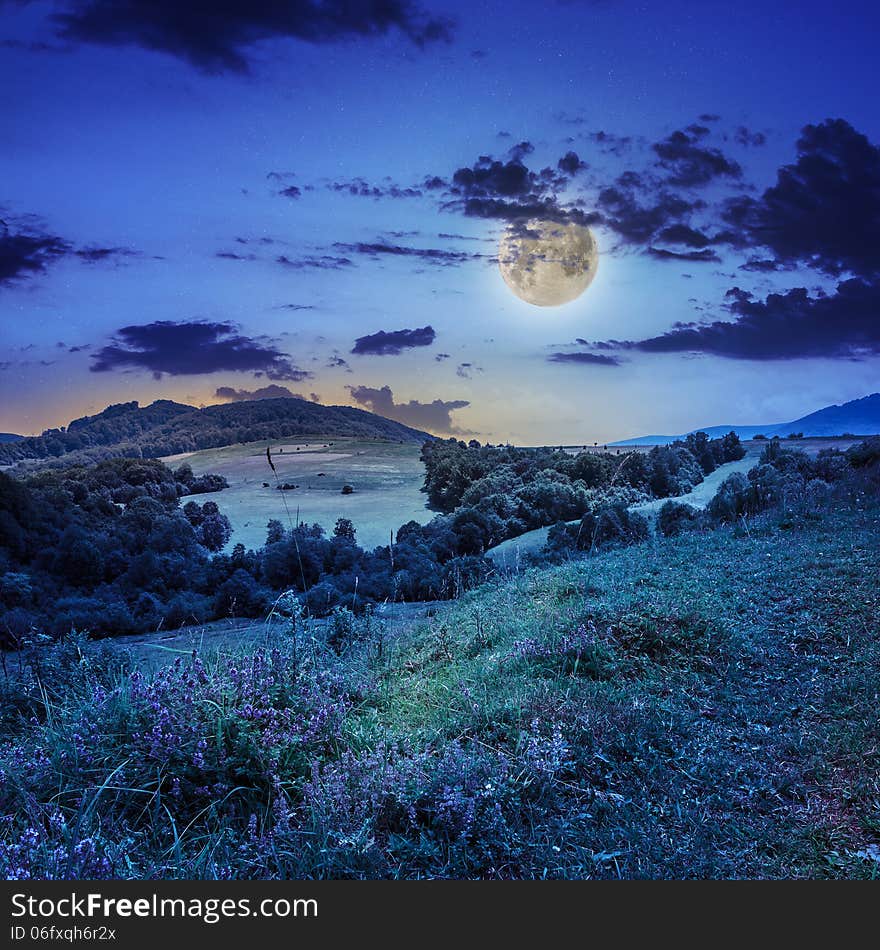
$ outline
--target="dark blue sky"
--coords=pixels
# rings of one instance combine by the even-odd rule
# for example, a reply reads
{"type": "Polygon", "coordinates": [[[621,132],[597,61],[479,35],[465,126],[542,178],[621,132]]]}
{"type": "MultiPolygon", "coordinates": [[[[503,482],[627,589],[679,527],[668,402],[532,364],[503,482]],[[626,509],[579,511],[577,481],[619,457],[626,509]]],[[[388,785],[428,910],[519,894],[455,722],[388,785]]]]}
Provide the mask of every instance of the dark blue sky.
{"type": "Polygon", "coordinates": [[[880,128],[876,72],[878,15],[873,4],[633,2],[291,2],[191,3],[83,0],[0,2],[0,430],[30,433],[120,400],[170,398],[202,405],[274,385],[328,403],[358,404],[429,429],[527,443],[592,440],[720,423],[779,421],[875,391],[880,373],[880,128]],[[510,294],[493,258],[504,227],[538,208],[544,217],[588,223],[601,246],[599,273],[583,297],[560,308],[535,308],[510,294]]]}

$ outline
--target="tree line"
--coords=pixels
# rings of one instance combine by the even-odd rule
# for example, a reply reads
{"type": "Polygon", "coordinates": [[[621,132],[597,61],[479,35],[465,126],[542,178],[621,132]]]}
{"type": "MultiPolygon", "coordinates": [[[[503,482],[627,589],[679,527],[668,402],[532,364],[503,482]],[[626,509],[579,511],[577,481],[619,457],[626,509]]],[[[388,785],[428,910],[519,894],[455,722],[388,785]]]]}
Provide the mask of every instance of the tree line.
{"type": "Polygon", "coordinates": [[[238,616],[263,616],[281,590],[294,590],[311,613],[322,616],[342,606],[356,611],[373,602],[447,599],[484,581],[494,568],[484,553],[501,541],[537,527],[592,516],[648,498],[685,493],[719,464],[742,456],[743,449],[735,435],[713,440],[699,433],[685,441],[643,453],[567,453],[557,449],[528,449],[435,439],[424,443],[425,491],[439,513],[424,526],[412,520],[398,529],[392,543],[367,550],[357,543],[356,525],[341,517],[329,534],[322,526],[269,521],[265,545],[255,552],[238,543],[226,553],[231,527],[214,502],[188,497],[222,490],[226,481],[215,475],[195,477],[186,463],[173,470],[156,459],[113,459],[86,466],[49,469],[17,479],[0,472],[0,635],[12,643],[35,629],[60,636],[74,628],[108,636],[238,616]]]}

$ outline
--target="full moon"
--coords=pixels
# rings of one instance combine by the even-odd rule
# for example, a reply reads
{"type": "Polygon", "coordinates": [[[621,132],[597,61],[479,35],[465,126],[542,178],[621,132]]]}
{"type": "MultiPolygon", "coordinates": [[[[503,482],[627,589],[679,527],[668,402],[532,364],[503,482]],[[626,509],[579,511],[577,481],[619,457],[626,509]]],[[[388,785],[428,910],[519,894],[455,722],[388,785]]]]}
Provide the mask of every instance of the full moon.
{"type": "Polygon", "coordinates": [[[516,295],[530,304],[544,307],[562,305],[578,298],[594,279],[598,263],[598,249],[596,241],[589,229],[578,224],[532,219],[524,225],[510,225],[501,239],[499,249],[499,266],[503,279],[516,295]]]}

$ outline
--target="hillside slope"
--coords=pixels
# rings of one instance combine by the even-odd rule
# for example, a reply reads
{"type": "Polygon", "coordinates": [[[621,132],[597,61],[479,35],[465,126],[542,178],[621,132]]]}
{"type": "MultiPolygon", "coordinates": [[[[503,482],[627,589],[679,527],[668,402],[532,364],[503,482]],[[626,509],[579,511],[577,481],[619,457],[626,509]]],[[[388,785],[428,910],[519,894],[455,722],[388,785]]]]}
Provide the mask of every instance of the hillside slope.
{"type": "MultiPolygon", "coordinates": [[[[0,742],[0,767],[8,776],[5,811],[14,817],[0,829],[0,873],[48,877],[155,877],[174,841],[175,870],[184,878],[316,878],[876,878],[880,780],[876,707],[880,678],[877,584],[880,514],[876,499],[858,495],[797,514],[772,512],[748,526],[661,539],[553,568],[529,571],[479,590],[408,625],[354,619],[349,649],[302,664],[295,637],[274,627],[241,651],[213,653],[202,642],[153,676],[131,676],[124,651],[77,654],[79,643],[63,644],[55,667],[72,681],[45,721],[36,717],[47,701],[42,681],[18,691],[0,742]],[[180,769],[180,791],[155,815],[130,793],[95,796],[90,810],[68,805],[94,794],[94,777],[125,769],[126,785],[149,795],[172,768],[180,769]],[[158,702],[166,715],[168,737],[142,733],[158,702]],[[220,824],[212,807],[222,796],[230,804],[220,824]],[[39,818],[62,813],[67,823],[39,818]]],[[[307,621],[305,637],[319,634],[307,621]]]]}
{"type": "MultiPolygon", "coordinates": [[[[870,435],[880,433],[880,393],[874,393],[865,397],[838,405],[828,406],[790,422],[765,424],[704,426],[691,431],[704,431],[713,439],[735,430],[741,439],[750,439],[759,434],[764,434],[769,438],[775,436],[784,437],[792,433],[801,433],[806,437],[834,436],[849,433],[860,435],[870,435]]],[[[649,435],[611,443],[615,445],[643,445],[666,444],[685,437],[685,435],[649,435]]]]}
{"type": "Polygon", "coordinates": [[[73,420],[67,428],[48,430],[40,436],[0,445],[0,465],[28,460],[53,459],[74,454],[77,461],[129,455],[153,458],[256,440],[309,436],[338,437],[421,443],[431,435],[354,407],[320,405],[299,399],[279,398],[213,406],[201,409],[161,399],[142,408],[136,401],[110,406],[99,414],[73,420]]]}

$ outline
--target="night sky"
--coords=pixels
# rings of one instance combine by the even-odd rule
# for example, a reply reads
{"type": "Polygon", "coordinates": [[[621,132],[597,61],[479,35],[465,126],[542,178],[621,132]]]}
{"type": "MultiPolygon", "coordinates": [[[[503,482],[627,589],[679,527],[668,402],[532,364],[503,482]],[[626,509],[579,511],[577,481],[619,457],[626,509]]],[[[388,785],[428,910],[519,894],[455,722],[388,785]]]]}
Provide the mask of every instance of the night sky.
{"type": "Polygon", "coordinates": [[[32,434],[119,401],[169,398],[196,405],[290,392],[328,404],[357,405],[437,433],[525,444],[602,441],[650,432],[680,433],[701,424],[781,422],[880,389],[880,105],[877,100],[877,5],[798,2],[576,2],[367,0],[360,2],[65,0],[53,3],[0,0],[0,431],[32,434]],[[535,308],[514,296],[498,274],[497,243],[506,225],[534,216],[591,226],[601,250],[598,275],[580,299],[557,308],[535,308]]]}

